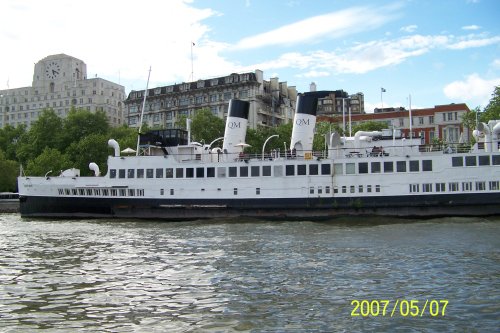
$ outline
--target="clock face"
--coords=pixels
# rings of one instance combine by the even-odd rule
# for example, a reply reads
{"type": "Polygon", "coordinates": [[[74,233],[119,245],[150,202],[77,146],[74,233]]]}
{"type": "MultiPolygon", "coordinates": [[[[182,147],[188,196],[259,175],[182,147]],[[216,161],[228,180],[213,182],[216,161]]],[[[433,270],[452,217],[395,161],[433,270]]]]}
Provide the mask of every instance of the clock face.
{"type": "Polygon", "coordinates": [[[60,72],[60,64],[54,61],[50,61],[52,62],[47,63],[45,72],[47,77],[50,79],[54,79],[59,76],[60,72]]]}

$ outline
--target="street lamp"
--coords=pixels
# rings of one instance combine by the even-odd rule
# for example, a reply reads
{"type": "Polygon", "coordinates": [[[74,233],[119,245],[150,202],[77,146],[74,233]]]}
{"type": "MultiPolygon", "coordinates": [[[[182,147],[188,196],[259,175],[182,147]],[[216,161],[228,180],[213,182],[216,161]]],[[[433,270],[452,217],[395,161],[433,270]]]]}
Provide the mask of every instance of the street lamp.
{"type": "Polygon", "coordinates": [[[279,137],[279,135],[275,134],[277,135],[273,135],[267,138],[263,145],[262,152],[262,160],[264,160],[264,157],[265,147],[267,143],[270,139],[275,137],[279,137]]]}

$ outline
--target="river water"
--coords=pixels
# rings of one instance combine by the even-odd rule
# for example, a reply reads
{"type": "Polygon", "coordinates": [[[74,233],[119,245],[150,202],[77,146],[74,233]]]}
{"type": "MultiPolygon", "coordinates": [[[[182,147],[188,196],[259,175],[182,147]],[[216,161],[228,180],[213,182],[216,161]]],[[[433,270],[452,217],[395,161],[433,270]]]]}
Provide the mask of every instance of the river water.
{"type": "Polygon", "coordinates": [[[50,332],[351,332],[359,331],[452,332],[498,332],[500,313],[500,218],[456,218],[425,220],[369,219],[338,219],[327,222],[274,222],[235,220],[186,222],[83,220],[44,220],[22,219],[16,214],[1,214],[0,219],[0,332],[28,332],[40,329],[50,332]],[[355,310],[356,300],[362,305],[355,310]]]}

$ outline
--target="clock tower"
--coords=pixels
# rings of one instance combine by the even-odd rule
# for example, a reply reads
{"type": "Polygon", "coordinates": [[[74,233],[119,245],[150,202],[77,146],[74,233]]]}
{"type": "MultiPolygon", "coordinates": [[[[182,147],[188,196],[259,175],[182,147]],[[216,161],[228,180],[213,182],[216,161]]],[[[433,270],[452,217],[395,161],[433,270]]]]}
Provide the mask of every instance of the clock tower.
{"type": "Polygon", "coordinates": [[[80,81],[85,80],[87,75],[86,64],[79,59],[63,54],[59,54],[46,57],[36,63],[33,78],[33,85],[31,86],[44,90],[43,88],[47,88],[47,92],[55,92],[50,90],[60,90],[61,86],[65,84],[68,85],[75,85],[80,81]]]}

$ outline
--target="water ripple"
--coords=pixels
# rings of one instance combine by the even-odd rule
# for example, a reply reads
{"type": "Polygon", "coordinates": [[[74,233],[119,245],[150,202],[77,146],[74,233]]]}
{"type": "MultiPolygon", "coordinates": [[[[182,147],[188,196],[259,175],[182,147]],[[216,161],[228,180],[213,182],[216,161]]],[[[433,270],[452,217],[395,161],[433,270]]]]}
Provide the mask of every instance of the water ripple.
{"type": "Polygon", "coordinates": [[[22,220],[15,214],[0,215],[0,331],[11,332],[45,329],[50,332],[242,332],[322,332],[329,331],[346,332],[366,330],[381,331],[493,331],[497,329],[500,310],[500,229],[498,220],[470,219],[446,219],[414,222],[405,220],[371,224],[338,220],[331,223],[291,222],[274,223],[260,222],[180,223],[22,220]],[[351,317],[353,299],[421,300],[446,299],[450,302],[445,316],[412,318],[400,317],[351,317]]]}

